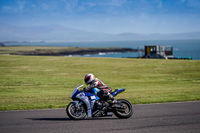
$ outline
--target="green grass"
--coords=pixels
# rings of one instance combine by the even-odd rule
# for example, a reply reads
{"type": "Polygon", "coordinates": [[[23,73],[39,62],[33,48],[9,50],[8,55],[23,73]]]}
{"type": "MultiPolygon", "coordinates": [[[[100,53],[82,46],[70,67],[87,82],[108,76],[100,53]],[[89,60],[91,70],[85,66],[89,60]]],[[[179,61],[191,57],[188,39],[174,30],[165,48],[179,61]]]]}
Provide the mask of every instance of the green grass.
{"type": "Polygon", "coordinates": [[[71,101],[70,97],[74,87],[78,84],[84,84],[83,77],[84,79],[85,74],[92,73],[106,84],[114,89],[119,88],[126,88],[125,92],[120,94],[115,98],[124,98],[129,100],[134,104],[157,103],[183,101],[191,101],[200,100],[200,61],[188,60],[164,60],[142,59],[111,58],[96,58],[74,57],[56,57],[28,56],[0,55],[0,110],[14,110],[33,109],[56,108],[64,108],[71,101]]]}

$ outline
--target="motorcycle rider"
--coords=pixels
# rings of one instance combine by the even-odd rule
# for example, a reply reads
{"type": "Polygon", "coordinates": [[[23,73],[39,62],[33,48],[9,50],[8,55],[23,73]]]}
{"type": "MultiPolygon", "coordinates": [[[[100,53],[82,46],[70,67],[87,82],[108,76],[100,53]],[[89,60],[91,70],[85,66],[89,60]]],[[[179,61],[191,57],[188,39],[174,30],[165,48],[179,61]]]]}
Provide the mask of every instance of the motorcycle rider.
{"type": "Polygon", "coordinates": [[[84,91],[89,91],[94,88],[96,88],[100,89],[100,92],[97,92],[105,99],[109,99],[113,102],[111,103],[117,103],[117,100],[113,99],[115,98],[109,93],[113,90],[111,88],[106,85],[100,80],[98,78],[94,78],[96,77],[92,74],[86,74],[84,80],[86,85],[90,85],[86,87],[85,86],[84,91]]]}

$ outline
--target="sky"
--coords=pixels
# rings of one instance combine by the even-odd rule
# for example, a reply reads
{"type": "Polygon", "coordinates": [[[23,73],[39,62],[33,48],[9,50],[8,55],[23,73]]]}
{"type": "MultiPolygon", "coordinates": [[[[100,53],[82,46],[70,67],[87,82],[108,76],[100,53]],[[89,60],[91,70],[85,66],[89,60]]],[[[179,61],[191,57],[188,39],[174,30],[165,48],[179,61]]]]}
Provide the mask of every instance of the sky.
{"type": "Polygon", "coordinates": [[[92,32],[103,33],[115,34],[124,33],[140,33],[145,34],[158,33],[162,33],[166,34],[171,33],[180,33],[189,32],[200,31],[200,0],[0,0],[0,25],[14,26],[23,27],[41,26],[52,25],[62,26],[75,29],[92,32]]]}

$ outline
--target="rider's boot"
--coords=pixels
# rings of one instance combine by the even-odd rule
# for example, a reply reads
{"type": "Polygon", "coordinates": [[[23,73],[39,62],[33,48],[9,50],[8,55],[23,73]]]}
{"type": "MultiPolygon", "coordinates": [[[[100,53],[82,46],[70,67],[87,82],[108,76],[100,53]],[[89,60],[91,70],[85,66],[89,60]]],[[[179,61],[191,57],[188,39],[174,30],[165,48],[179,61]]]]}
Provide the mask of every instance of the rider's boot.
{"type": "Polygon", "coordinates": [[[112,101],[110,102],[114,104],[118,103],[116,99],[115,101],[115,98],[112,96],[114,95],[112,95],[109,93],[108,92],[109,99],[112,101]]]}
{"type": "Polygon", "coordinates": [[[112,104],[113,104],[112,107],[117,108],[121,107],[118,103],[118,101],[114,99],[113,94],[112,96],[109,92],[108,94],[109,98],[110,99],[112,104]]]}

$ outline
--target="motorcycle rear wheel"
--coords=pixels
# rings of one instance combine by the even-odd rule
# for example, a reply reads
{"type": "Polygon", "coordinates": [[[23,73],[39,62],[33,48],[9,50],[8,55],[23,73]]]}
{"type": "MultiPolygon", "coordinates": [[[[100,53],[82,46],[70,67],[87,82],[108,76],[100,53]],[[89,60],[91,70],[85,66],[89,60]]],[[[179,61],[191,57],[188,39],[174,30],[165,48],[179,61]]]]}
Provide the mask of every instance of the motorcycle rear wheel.
{"type": "Polygon", "coordinates": [[[132,116],[133,112],[133,108],[131,103],[128,101],[124,99],[118,99],[117,101],[122,104],[124,104],[122,105],[126,108],[122,109],[124,108],[116,108],[114,112],[114,113],[118,118],[122,119],[126,119],[132,116]]]}
{"type": "Polygon", "coordinates": [[[69,117],[70,118],[76,120],[80,120],[85,118],[86,116],[86,110],[84,106],[82,105],[84,104],[80,104],[78,109],[76,108],[75,103],[71,102],[67,107],[66,110],[66,112],[69,117]]]}

